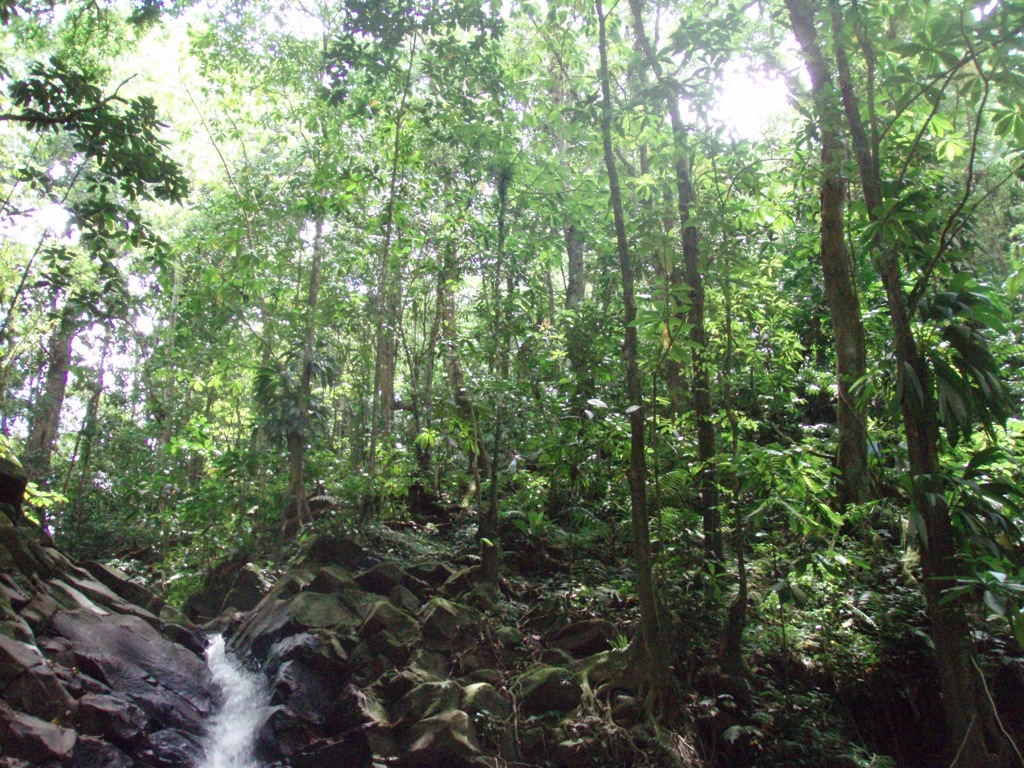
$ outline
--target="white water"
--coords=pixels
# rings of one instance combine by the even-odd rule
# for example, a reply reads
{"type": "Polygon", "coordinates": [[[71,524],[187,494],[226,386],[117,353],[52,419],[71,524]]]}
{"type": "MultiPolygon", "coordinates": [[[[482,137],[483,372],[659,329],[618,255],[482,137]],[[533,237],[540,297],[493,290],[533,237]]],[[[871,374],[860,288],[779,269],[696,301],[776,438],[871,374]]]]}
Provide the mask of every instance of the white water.
{"type": "Polygon", "coordinates": [[[256,737],[268,714],[268,704],[266,688],[261,677],[242,668],[236,660],[226,654],[223,636],[216,635],[206,651],[207,663],[224,696],[224,702],[220,711],[212,717],[204,748],[204,757],[198,768],[260,768],[253,755],[256,737]]]}

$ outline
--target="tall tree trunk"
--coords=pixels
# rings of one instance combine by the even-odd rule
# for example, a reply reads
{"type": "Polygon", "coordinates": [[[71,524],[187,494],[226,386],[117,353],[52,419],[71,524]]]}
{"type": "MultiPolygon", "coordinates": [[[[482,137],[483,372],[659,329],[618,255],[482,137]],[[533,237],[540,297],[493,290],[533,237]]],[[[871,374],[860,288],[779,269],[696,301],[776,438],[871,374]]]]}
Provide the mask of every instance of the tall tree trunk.
{"type": "Polygon", "coordinates": [[[458,277],[451,245],[445,247],[444,261],[438,287],[443,294],[439,299],[443,308],[443,315],[441,325],[441,336],[444,349],[444,366],[458,419],[470,430],[470,440],[467,448],[471,474],[476,484],[473,493],[480,493],[478,477],[491,475],[490,457],[478,433],[476,410],[468,395],[463,370],[455,347],[457,336],[453,287],[458,277]]]}
{"type": "Polygon", "coordinates": [[[624,308],[624,362],[630,426],[630,462],[628,472],[631,506],[633,553],[646,654],[648,681],[656,698],[665,690],[670,670],[670,649],[663,621],[661,607],[654,585],[646,491],[645,420],[640,371],[638,361],[638,337],[635,325],[636,313],[633,264],[627,237],[621,194],[612,141],[612,106],[607,44],[606,21],[601,0],[595,0],[599,29],[601,108],[601,125],[604,159],[608,176],[609,191],[621,277],[624,308]]]}
{"type": "Polygon", "coordinates": [[[630,0],[636,38],[651,70],[666,94],[666,104],[672,130],[675,167],[679,234],[684,266],[685,281],[689,292],[690,305],[687,313],[692,351],[692,404],[697,426],[699,473],[699,509],[703,520],[705,555],[710,562],[724,563],[724,546],[721,527],[715,460],[717,450],[712,408],[705,317],[705,287],[701,272],[697,228],[690,223],[691,210],[696,198],[690,175],[686,149],[686,131],[679,109],[677,84],[666,76],[646,34],[641,0],[630,0]]]}
{"type": "Polygon", "coordinates": [[[25,467],[29,480],[36,482],[42,487],[49,487],[52,454],[59,431],[60,416],[65,398],[72,351],[72,343],[79,330],[79,312],[70,301],[62,311],[58,325],[51,334],[47,347],[47,369],[43,394],[37,401],[25,447],[25,467]]]}
{"type": "Polygon", "coordinates": [[[313,359],[316,336],[316,321],[323,250],[323,217],[319,215],[315,222],[308,292],[306,304],[306,325],[301,360],[301,371],[297,405],[297,415],[287,435],[289,474],[289,487],[284,526],[285,537],[289,537],[295,534],[301,526],[310,522],[311,517],[305,485],[304,470],[312,381],[313,359]]]}
{"type": "Polygon", "coordinates": [[[369,481],[364,507],[367,512],[376,510],[378,501],[376,496],[377,449],[381,435],[390,433],[393,420],[395,362],[397,351],[394,328],[390,324],[390,311],[398,304],[399,288],[392,283],[391,257],[394,233],[395,212],[401,163],[402,132],[411,85],[417,42],[414,37],[404,87],[396,115],[392,149],[392,161],[388,197],[384,214],[384,239],[378,273],[374,300],[375,338],[374,352],[375,358],[370,425],[370,440],[367,470],[369,481]]]}
{"type": "MultiPolygon", "coordinates": [[[[939,458],[939,430],[932,372],[915,339],[896,246],[885,237],[883,227],[877,226],[872,242],[885,292],[893,331],[901,395],[899,404],[905,432],[913,487],[912,506],[924,523],[925,532],[920,543],[925,595],[939,670],[943,702],[950,738],[948,748],[957,755],[952,768],[984,768],[999,764],[996,755],[1005,754],[1010,746],[1000,728],[974,655],[966,615],[967,595],[950,597],[943,594],[958,578],[957,549],[951,519],[945,501],[945,484],[939,458]]],[[[841,98],[855,156],[868,215],[873,222],[879,222],[884,201],[878,137],[865,129],[846,51],[842,14],[837,2],[831,1],[832,29],[841,98]]]]}
{"type": "Polygon", "coordinates": [[[820,130],[822,167],[820,245],[819,257],[832,324],[836,350],[838,443],[837,462],[840,473],[837,501],[839,506],[867,501],[870,494],[866,418],[865,409],[857,405],[852,386],[866,374],[866,344],[854,267],[844,238],[844,215],[846,187],[842,169],[845,154],[842,139],[842,115],[830,70],[818,41],[814,7],[809,0],[786,0],[792,27],[811,78],[813,100],[820,130]]]}
{"type": "MultiPolygon", "coordinates": [[[[478,536],[481,543],[482,575],[487,583],[497,586],[501,554],[498,533],[498,464],[497,457],[501,455],[505,411],[504,406],[504,394],[498,386],[495,407],[495,424],[492,455],[495,459],[491,462],[488,506],[486,512],[481,509],[478,536]]],[[[507,382],[509,373],[508,342],[505,337],[504,310],[501,291],[501,282],[504,265],[506,230],[507,196],[512,174],[511,165],[498,169],[497,187],[499,207],[497,220],[498,236],[494,280],[494,308],[493,329],[498,378],[502,382],[507,382]]],[[[510,284],[509,297],[512,288],[510,284]]]]}

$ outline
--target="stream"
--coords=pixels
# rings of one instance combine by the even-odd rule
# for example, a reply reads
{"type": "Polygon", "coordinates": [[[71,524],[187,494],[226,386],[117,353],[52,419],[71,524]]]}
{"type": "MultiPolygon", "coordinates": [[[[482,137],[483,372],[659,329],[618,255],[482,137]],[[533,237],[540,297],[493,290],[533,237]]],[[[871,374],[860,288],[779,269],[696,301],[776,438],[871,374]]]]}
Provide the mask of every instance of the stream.
{"type": "Polygon", "coordinates": [[[206,652],[207,663],[224,697],[222,707],[211,719],[208,733],[204,745],[204,757],[196,768],[260,768],[253,754],[257,735],[268,714],[268,696],[262,676],[244,669],[234,657],[227,654],[223,636],[214,636],[206,652]]]}

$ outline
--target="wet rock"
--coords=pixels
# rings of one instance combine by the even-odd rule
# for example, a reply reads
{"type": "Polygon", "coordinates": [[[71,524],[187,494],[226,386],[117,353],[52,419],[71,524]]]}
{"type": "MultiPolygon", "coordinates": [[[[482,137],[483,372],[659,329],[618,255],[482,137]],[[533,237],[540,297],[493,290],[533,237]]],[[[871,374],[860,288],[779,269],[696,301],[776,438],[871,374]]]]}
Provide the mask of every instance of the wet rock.
{"type": "Polygon", "coordinates": [[[275,643],[292,634],[315,628],[347,625],[356,626],[360,620],[359,616],[346,606],[339,595],[313,592],[300,592],[286,600],[268,596],[248,616],[231,639],[231,648],[243,659],[249,658],[264,659],[275,643]]]}
{"type": "Polygon", "coordinates": [[[521,711],[528,716],[540,715],[550,712],[567,712],[579,705],[582,697],[582,688],[567,669],[559,667],[539,667],[524,673],[515,680],[520,690],[521,711]]]}
{"type": "Polygon", "coordinates": [[[140,708],[117,696],[101,694],[85,694],[78,701],[73,721],[76,728],[80,733],[101,737],[123,748],[131,749],[139,744],[144,737],[150,719],[140,708]]]}
{"type": "Polygon", "coordinates": [[[73,704],[71,697],[36,647],[0,635],[0,694],[12,706],[28,714],[47,720],[53,720],[65,716],[73,704]]]}
{"type": "Polygon", "coordinates": [[[79,736],[72,753],[71,760],[71,768],[135,768],[136,764],[129,756],[115,746],[102,740],[86,736],[79,736]]]}
{"type": "Polygon", "coordinates": [[[71,755],[71,768],[135,768],[135,761],[115,746],[99,739],[88,736],[79,736],[71,755]]]}
{"type": "Polygon", "coordinates": [[[265,579],[261,570],[252,563],[247,563],[237,574],[229,590],[222,601],[219,613],[226,609],[231,608],[241,611],[247,611],[253,609],[262,599],[266,590],[265,579]]]}
{"type": "Polygon", "coordinates": [[[612,641],[617,633],[615,626],[607,620],[595,618],[573,623],[554,634],[548,641],[549,645],[565,652],[576,658],[583,658],[594,654],[612,649],[612,641]]]}
{"type": "Polygon", "coordinates": [[[291,711],[309,723],[321,725],[329,721],[337,708],[337,701],[344,689],[344,678],[335,671],[316,667],[307,662],[296,659],[282,662],[273,679],[271,690],[271,704],[283,704],[291,711]]]}
{"type": "Polygon", "coordinates": [[[149,736],[149,747],[142,752],[143,758],[158,768],[192,768],[197,765],[203,754],[202,748],[197,737],[179,729],[172,728],[159,731],[149,736]]]}
{"type": "Polygon", "coordinates": [[[50,631],[70,641],[78,665],[85,674],[94,677],[145,711],[159,726],[180,728],[195,733],[202,732],[204,718],[211,712],[218,693],[211,674],[203,660],[187,650],[169,642],[147,623],[138,617],[117,615],[99,616],[88,611],[58,612],[51,621],[50,631]]]}
{"type": "Polygon", "coordinates": [[[164,600],[156,595],[144,586],[134,581],[123,571],[102,563],[89,561],[82,564],[85,569],[96,579],[127,602],[143,607],[153,613],[158,615],[165,604],[164,600]]]}
{"type": "Polygon", "coordinates": [[[473,764],[472,758],[480,754],[480,747],[472,721],[466,713],[459,710],[449,710],[432,717],[426,718],[418,722],[412,727],[401,764],[416,768],[462,768],[473,764]]]}
{"type": "Polygon", "coordinates": [[[24,713],[16,711],[0,701],[0,745],[4,745],[2,755],[25,760],[34,765],[40,765],[49,761],[64,762],[69,760],[78,737],[74,730],[56,725],[24,713]]]}
{"type": "Polygon", "coordinates": [[[345,768],[371,768],[373,761],[373,752],[367,734],[359,731],[350,733],[339,739],[319,739],[297,751],[292,758],[291,765],[295,768],[324,768],[328,766],[345,766],[345,768]]]}

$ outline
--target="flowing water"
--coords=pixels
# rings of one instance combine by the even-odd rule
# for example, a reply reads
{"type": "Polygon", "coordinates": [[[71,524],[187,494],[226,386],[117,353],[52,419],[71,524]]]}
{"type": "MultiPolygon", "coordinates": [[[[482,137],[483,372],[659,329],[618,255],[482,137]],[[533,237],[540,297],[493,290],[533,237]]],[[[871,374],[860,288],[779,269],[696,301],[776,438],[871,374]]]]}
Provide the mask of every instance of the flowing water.
{"type": "Polygon", "coordinates": [[[245,670],[235,659],[227,654],[223,637],[219,635],[213,638],[206,652],[207,663],[223,695],[223,705],[219,712],[211,718],[209,730],[204,746],[204,758],[197,768],[260,768],[253,754],[257,735],[268,714],[268,704],[266,687],[261,676],[245,670]]]}

